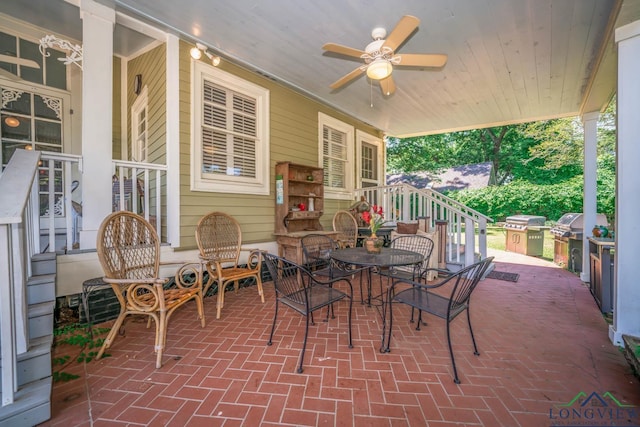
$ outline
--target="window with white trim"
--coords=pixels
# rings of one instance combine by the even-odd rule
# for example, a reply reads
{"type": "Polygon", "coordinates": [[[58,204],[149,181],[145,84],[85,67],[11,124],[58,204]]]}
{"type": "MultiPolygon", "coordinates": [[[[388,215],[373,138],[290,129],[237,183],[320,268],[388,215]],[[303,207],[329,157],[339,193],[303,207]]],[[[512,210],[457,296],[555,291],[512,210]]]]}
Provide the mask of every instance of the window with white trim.
{"type": "Polygon", "coordinates": [[[353,176],[354,166],[353,159],[354,127],[325,114],[319,112],[319,164],[324,170],[325,197],[339,199],[348,199],[352,198],[353,184],[353,176]]]}
{"type": "Polygon", "coordinates": [[[194,89],[193,94],[193,102],[192,163],[191,168],[192,190],[231,193],[256,194],[269,194],[269,136],[268,129],[269,107],[269,91],[266,89],[199,61],[194,61],[193,72],[194,89]]]}
{"type": "Polygon", "coordinates": [[[356,150],[358,162],[357,168],[359,172],[359,179],[356,185],[361,188],[384,185],[385,181],[383,158],[382,141],[378,138],[358,130],[356,133],[356,150]]]}
{"type": "Polygon", "coordinates": [[[140,162],[148,162],[148,93],[147,86],[145,86],[133,105],[131,113],[132,121],[131,133],[132,147],[132,160],[140,162]]]}

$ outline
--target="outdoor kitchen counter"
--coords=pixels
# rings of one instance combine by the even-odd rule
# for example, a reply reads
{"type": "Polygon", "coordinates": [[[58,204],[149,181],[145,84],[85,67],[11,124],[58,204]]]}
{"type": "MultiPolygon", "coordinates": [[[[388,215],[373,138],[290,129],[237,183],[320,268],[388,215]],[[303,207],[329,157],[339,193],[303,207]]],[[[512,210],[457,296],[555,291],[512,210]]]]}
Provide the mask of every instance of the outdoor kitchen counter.
{"type": "Polygon", "coordinates": [[[615,243],[614,239],[608,238],[588,237],[589,244],[590,284],[590,290],[596,302],[603,313],[609,313],[613,311],[613,284],[614,280],[613,275],[614,271],[613,266],[615,247],[615,243]]]}

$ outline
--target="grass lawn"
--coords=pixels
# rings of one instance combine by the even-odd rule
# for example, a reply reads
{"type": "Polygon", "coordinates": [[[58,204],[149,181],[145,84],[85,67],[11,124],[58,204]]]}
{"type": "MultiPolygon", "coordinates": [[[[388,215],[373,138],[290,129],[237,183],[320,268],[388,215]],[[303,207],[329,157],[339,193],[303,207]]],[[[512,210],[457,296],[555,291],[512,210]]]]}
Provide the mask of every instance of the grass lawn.
{"type": "MultiPolygon", "coordinates": [[[[502,227],[487,225],[487,246],[492,249],[505,250],[506,240],[506,230],[502,227]]],[[[547,230],[545,230],[544,235],[543,254],[542,258],[553,261],[554,251],[554,236],[547,230]]]]}

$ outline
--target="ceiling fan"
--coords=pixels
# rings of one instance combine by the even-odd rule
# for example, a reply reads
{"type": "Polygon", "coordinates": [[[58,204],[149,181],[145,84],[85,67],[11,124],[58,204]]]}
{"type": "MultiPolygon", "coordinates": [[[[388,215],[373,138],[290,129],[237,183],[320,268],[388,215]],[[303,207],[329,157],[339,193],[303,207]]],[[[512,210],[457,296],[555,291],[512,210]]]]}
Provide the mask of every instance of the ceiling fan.
{"type": "Polygon", "coordinates": [[[322,47],[326,51],[346,56],[364,59],[364,64],[336,81],[329,86],[333,89],[337,89],[364,73],[371,79],[378,81],[384,95],[390,95],[395,91],[396,87],[392,76],[393,66],[426,67],[443,67],[448,59],[446,54],[396,54],[396,51],[416,29],[421,21],[412,15],[404,15],[388,36],[384,28],[376,28],[372,31],[371,35],[374,40],[362,50],[333,43],[327,43],[322,47]]]}

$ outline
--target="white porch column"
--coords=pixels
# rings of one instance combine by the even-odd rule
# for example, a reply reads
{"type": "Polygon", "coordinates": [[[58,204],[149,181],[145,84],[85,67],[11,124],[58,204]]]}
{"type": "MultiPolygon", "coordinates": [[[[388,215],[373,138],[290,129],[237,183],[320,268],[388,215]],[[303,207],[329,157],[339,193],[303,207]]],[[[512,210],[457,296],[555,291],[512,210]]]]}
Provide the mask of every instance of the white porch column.
{"type": "Polygon", "coordinates": [[[616,216],[615,231],[616,241],[613,307],[614,311],[613,323],[609,330],[609,336],[613,343],[618,345],[622,344],[622,334],[640,336],[640,264],[638,256],[640,252],[640,223],[637,218],[640,207],[640,145],[638,141],[640,133],[640,121],[637,114],[640,109],[640,29],[640,21],[636,21],[615,30],[615,39],[618,46],[617,131],[617,165],[616,216]]]}
{"type": "Polygon", "coordinates": [[[101,222],[111,211],[112,141],[113,63],[113,37],[115,18],[115,11],[92,0],[80,0],[80,15],[83,22],[83,38],[82,127],[82,153],[83,157],[82,178],[82,200],[83,208],[82,229],[80,233],[80,247],[84,249],[95,248],[97,231],[101,222]]]}
{"type": "Polygon", "coordinates": [[[589,242],[586,238],[590,235],[590,231],[596,225],[597,211],[597,121],[599,117],[599,112],[592,112],[583,114],[582,119],[584,131],[584,184],[583,207],[583,223],[584,225],[582,247],[582,271],[580,277],[582,281],[589,282],[590,278],[589,242]]]}
{"type": "Polygon", "coordinates": [[[172,247],[180,247],[180,131],[179,126],[180,122],[179,83],[179,38],[168,33],[166,41],[166,62],[167,66],[166,79],[166,163],[167,167],[166,180],[167,231],[167,239],[172,247]]]}

